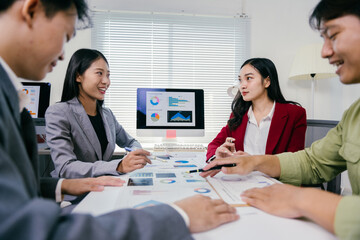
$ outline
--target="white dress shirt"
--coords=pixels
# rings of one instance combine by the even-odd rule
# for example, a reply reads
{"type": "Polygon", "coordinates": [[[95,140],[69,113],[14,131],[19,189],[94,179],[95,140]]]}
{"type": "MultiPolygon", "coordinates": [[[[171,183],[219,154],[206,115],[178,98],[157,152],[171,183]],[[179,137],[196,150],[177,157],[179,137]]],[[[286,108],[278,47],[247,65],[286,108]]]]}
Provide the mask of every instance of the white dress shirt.
{"type": "Polygon", "coordinates": [[[263,118],[258,125],[251,106],[250,107],[247,114],[248,116],[248,121],[245,135],[244,140],[244,151],[252,155],[264,155],[265,153],[267,140],[271,123],[275,108],[275,100],[273,106],[271,110],[268,115],[263,118]]]}

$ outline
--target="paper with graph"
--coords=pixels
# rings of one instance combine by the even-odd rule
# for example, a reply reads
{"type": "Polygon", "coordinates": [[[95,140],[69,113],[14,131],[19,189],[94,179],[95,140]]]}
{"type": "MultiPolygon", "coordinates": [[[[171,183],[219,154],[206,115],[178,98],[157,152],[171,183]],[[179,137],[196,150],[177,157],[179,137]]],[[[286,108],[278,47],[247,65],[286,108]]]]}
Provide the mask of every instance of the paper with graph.
{"type": "Polygon", "coordinates": [[[248,175],[242,176],[235,174],[230,175],[226,175],[221,172],[214,177],[208,177],[207,180],[221,198],[226,202],[234,206],[245,206],[246,204],[241,198],[240,196],[243,191],[253,188],[260,188],[272,185],[277,181],[268,177],[262,173],[258,172],[254,172],[248,175]]]}

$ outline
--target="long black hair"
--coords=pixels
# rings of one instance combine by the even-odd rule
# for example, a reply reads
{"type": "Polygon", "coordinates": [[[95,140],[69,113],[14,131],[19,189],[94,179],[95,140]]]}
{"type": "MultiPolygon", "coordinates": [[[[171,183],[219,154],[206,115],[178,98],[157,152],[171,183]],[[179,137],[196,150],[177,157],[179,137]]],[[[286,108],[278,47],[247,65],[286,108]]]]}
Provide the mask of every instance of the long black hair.
{"type": "MultiPolygon", "coordinates": [[[[67,69],[62,92],[61,102],[65,102],[79,96],[79,84],[76,80],[78,75],[83,75],[86,70],[90,67],[92,63],[101,58],[109,65],[107,60],[105,56],[100,52],[96,50],[92,49],[78,49],[72,56],[69,62],[67,69]]],[[[102,106],[102,101],[98,101],[102,106]]]]}
{"type": "MultiPolygon", "coordinates": [[[[283,96],[280,89],[277,71],[275,66],[273,62],[266,58],[252,58],[245,61],[242,65],[240,69],[249,64],[255,68],[260,74],[262,78],[262,83],[266,77],[270,77],[270,84],[267,90],[267,94],[270,99],[279,103],[290,103],[300,105],[299,103],[291,101],[287,101],[283,96]]],[[[244,115],[248,110],[252,103],[251,101],[244,101],[244,100],[239,90],[233,101],[231,107],[232,109],[233,117],[227,121],[231,131],[235,130],[241,123],[244,115]]]]}

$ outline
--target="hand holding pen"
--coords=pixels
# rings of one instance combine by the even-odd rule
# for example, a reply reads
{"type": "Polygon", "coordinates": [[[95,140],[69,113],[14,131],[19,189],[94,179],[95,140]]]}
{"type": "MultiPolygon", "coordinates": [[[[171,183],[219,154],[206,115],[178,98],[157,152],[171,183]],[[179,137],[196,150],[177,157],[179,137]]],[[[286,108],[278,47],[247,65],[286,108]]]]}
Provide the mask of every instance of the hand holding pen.
{"type": "Polygon", "coordinates": [[[118,172],[125,173],[131,172],[137,169],[141,169],[142,168],[147,164],[152,164],[151,160],[147,157],[150,156],[150,152],[147,151],[143,149],[136,149],[136,150],[129,148],[126,147],[125,149],[128,153],[122,160],[118,165],[117,170],[118,172]]]}
{"type": "Polygon", "coordinates": [[[234,163],[230,164],[219,165],[215,166],[206,170],[202,169],[198,169],[194,170],[186,171],[186,173],[193,173],[202,172],[206,172],[214,170],[219,170],[223,168],[221,167],[234,167],[237,165],[234,163]]]}
{"type": "MultiPolygon", "coordinates": [[[[160,157],[157,157],[157,156],[150,153],[151,154],[147,156],[148,159],[153,160],[157,160],[163,162],[168,162],[160,157]]],[[[126,152],[131,152],[135,150],[128,147],[126,147],[124,148],[126,152]]]]}
{"type": "Polygon", "coordinates": [[[235,155],[231,157],[225,158],[217,158],[205,166],[202,173],[200,173],[200,176],[204,177],[208,177],[208,176],[212,177],[214,176],[221,171],[226,174],[235,174],[246,175],[256,170],[261,171],[262,170],[257,167],[258,162],[256,156],[252,156],[247,154],[242,154],[244,155],[235,155]],[[227,166],[231,166],[232,167],[227,167],[227,166]]]}
{"type": "Polygon", "coordinates": [[[219,158],[229,157],[233,155],[236,151],[235,146],[235,138],[229,137],[227,137],[224,143],[216,149],[215,155],[219,158]]]}

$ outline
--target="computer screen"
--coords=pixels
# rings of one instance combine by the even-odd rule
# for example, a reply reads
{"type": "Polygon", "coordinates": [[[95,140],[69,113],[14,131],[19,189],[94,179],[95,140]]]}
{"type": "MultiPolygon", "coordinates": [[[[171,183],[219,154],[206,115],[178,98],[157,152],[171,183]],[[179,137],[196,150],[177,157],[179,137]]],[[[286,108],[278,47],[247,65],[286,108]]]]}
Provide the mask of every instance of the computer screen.
{"type": "Polygon", "coordinates": [[[137,88],[137,136],[144,137],[162,137],[166,138],[185,137],[199,137],[204,136],[204,93],[202,89],[180,89],[158,88],[137,88]]]}
{"type": "Polygon", "coordinates": [[[33,118],[44,118],[47,107],[48,108],[50,100],[50,96],[51,84],[42,82],[41,83],[37,82],[22,82],[23,86],[23,92],[27,94],[30,100],[30,102],[25,106],[28,110],[30,114],[33,118]]]}

